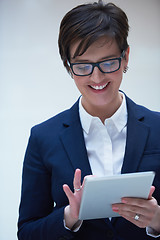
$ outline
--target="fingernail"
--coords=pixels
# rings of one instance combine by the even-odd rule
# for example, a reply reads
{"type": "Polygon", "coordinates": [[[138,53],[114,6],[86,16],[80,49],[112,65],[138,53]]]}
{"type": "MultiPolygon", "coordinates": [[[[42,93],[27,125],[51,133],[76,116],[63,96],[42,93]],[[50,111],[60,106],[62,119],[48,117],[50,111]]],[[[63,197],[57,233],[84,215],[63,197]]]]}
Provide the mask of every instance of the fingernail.
{"type": "Polygon", "coordinates": [[[121,199],[122,203],[127,203],[127,200],[123,199],[121,199]]]}
{"type": "Polygon", "coordinates": [[[114,207],[113,205],[112,209],[114,212],[118,212],[119,210],[119,208],[118,207],[114,207]]]}

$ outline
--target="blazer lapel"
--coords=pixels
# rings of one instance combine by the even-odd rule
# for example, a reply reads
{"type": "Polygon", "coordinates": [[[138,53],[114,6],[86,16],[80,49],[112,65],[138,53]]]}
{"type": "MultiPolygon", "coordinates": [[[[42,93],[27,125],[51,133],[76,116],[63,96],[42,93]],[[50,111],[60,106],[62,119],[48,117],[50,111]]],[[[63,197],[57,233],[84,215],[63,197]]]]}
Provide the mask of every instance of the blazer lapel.
{"type": "Polygon", "coordinates": [[[77,168],[81,169],[82,173],[82,181],[84,177],[84,176],[92,174],[88,159],[87,152],[85,145],[82,127],[81,126],[79,115],[78,100],[73,107],[69,110],[69,117],[65,122],[64,124],[65,128],[60,137],[64,147],[69,159],[70,160],[74,170],[77,168]]]}
{"type": "Polygon", "coordinates": [[[143,154],[148,135],[149,131],[149,127],[144,124],[143,121],[144,117],[142,109],[133,102],[128,98],[126,98],[127,100],[128,115],[127,132],[127,139],[124,160],[121,173],[127,173],[134,172],[138,171],[138,167],[142,156],[143,154]]]}

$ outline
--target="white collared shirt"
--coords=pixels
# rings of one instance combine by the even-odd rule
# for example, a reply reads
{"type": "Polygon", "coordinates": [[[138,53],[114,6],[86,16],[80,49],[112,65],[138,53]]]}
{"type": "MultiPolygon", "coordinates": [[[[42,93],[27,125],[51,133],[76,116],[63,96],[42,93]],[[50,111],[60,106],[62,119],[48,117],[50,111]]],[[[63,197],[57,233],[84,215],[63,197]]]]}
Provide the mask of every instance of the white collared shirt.
{"type": "Polygon", "coordinates": [[[121,105],[111,118],[106,119],[104,125],[98,117],[94,117],[87,113],[83,107],[81,103],[81,98],[79,104],[79,108],[80,120],[82,125],[85,142],[88,155],[89,162],[91,167],[92,173],[97,176],[104,176],[109,175],[120,174],[121,172],[125,150],[126,143],[127,119],[127,115],[128,115],[127,111],[126,100],[123,93],[123,100],[121,105]]]}

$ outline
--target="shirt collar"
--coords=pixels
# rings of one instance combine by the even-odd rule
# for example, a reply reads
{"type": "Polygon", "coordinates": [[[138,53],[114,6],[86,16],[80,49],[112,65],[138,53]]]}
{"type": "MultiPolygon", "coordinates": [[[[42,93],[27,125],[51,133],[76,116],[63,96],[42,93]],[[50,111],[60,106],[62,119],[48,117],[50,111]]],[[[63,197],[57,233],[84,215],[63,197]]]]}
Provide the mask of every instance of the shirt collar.
{"type": "Polygon", "coordinates": [[[105,120],[105,125],[109,124],[109,122],[113,122],[119,133],[120,132],[121,132],[124,127],[126,126],[127,122],[127,117],[128,115],[127,108],[125,95],[122,92],[123,98],[122,102],[121,104],[117,111],[109,118],[105,120]]]}
{"type": "MultiPolygon", "coordinates": [[[[105,125],[110,124],[111,121],[115,126],[117,128],[118,132],[122,131],[122,129],[126,126],[127,122],[127,116],[128,116],[126,103],[126,99],[124,94],[122,92],[123,98],[122,102],[121,104],[117,111],[109,118],[108,117],[105,121],[105,125]]],[[[88,113],[86,111],[82,105],[81,101],[81,97],[79,103],[79,111],[80,119],[82,126],[83,129],[88,135],[90,127],[93,119],[99,119],[98,117],[94,117],[92,116],[88,113]]]]}
{"type": "Polygon", "coordinates": [[[82,127],[84,131],[88,134],[89,132],[90,127],[92,120],[94,117],[92,116],[87,112],[86,111],[82,105],[82,101],[81,103],[82,98],[82,96],[79,101],[79,113],[82,127]]]}

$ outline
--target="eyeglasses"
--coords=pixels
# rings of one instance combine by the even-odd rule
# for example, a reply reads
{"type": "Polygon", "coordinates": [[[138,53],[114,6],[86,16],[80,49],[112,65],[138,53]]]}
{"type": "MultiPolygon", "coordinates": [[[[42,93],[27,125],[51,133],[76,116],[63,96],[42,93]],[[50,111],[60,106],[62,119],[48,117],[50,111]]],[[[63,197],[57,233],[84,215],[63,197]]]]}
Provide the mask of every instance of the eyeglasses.
{"type": "Polygon", "coordinates": [[[94,63],[71,63],[69,62],[70,67],[74,75],[79,76],[87,76],[92,74],[94,70],[95,67],[99,67],[97,68],[103,73],[112,73],[118,71],[120,69],[122,58],[124,58],[125,54],[125,50],[124,50],[119,58],[115,58],[109,59],[102,61],[94,63]]]}

